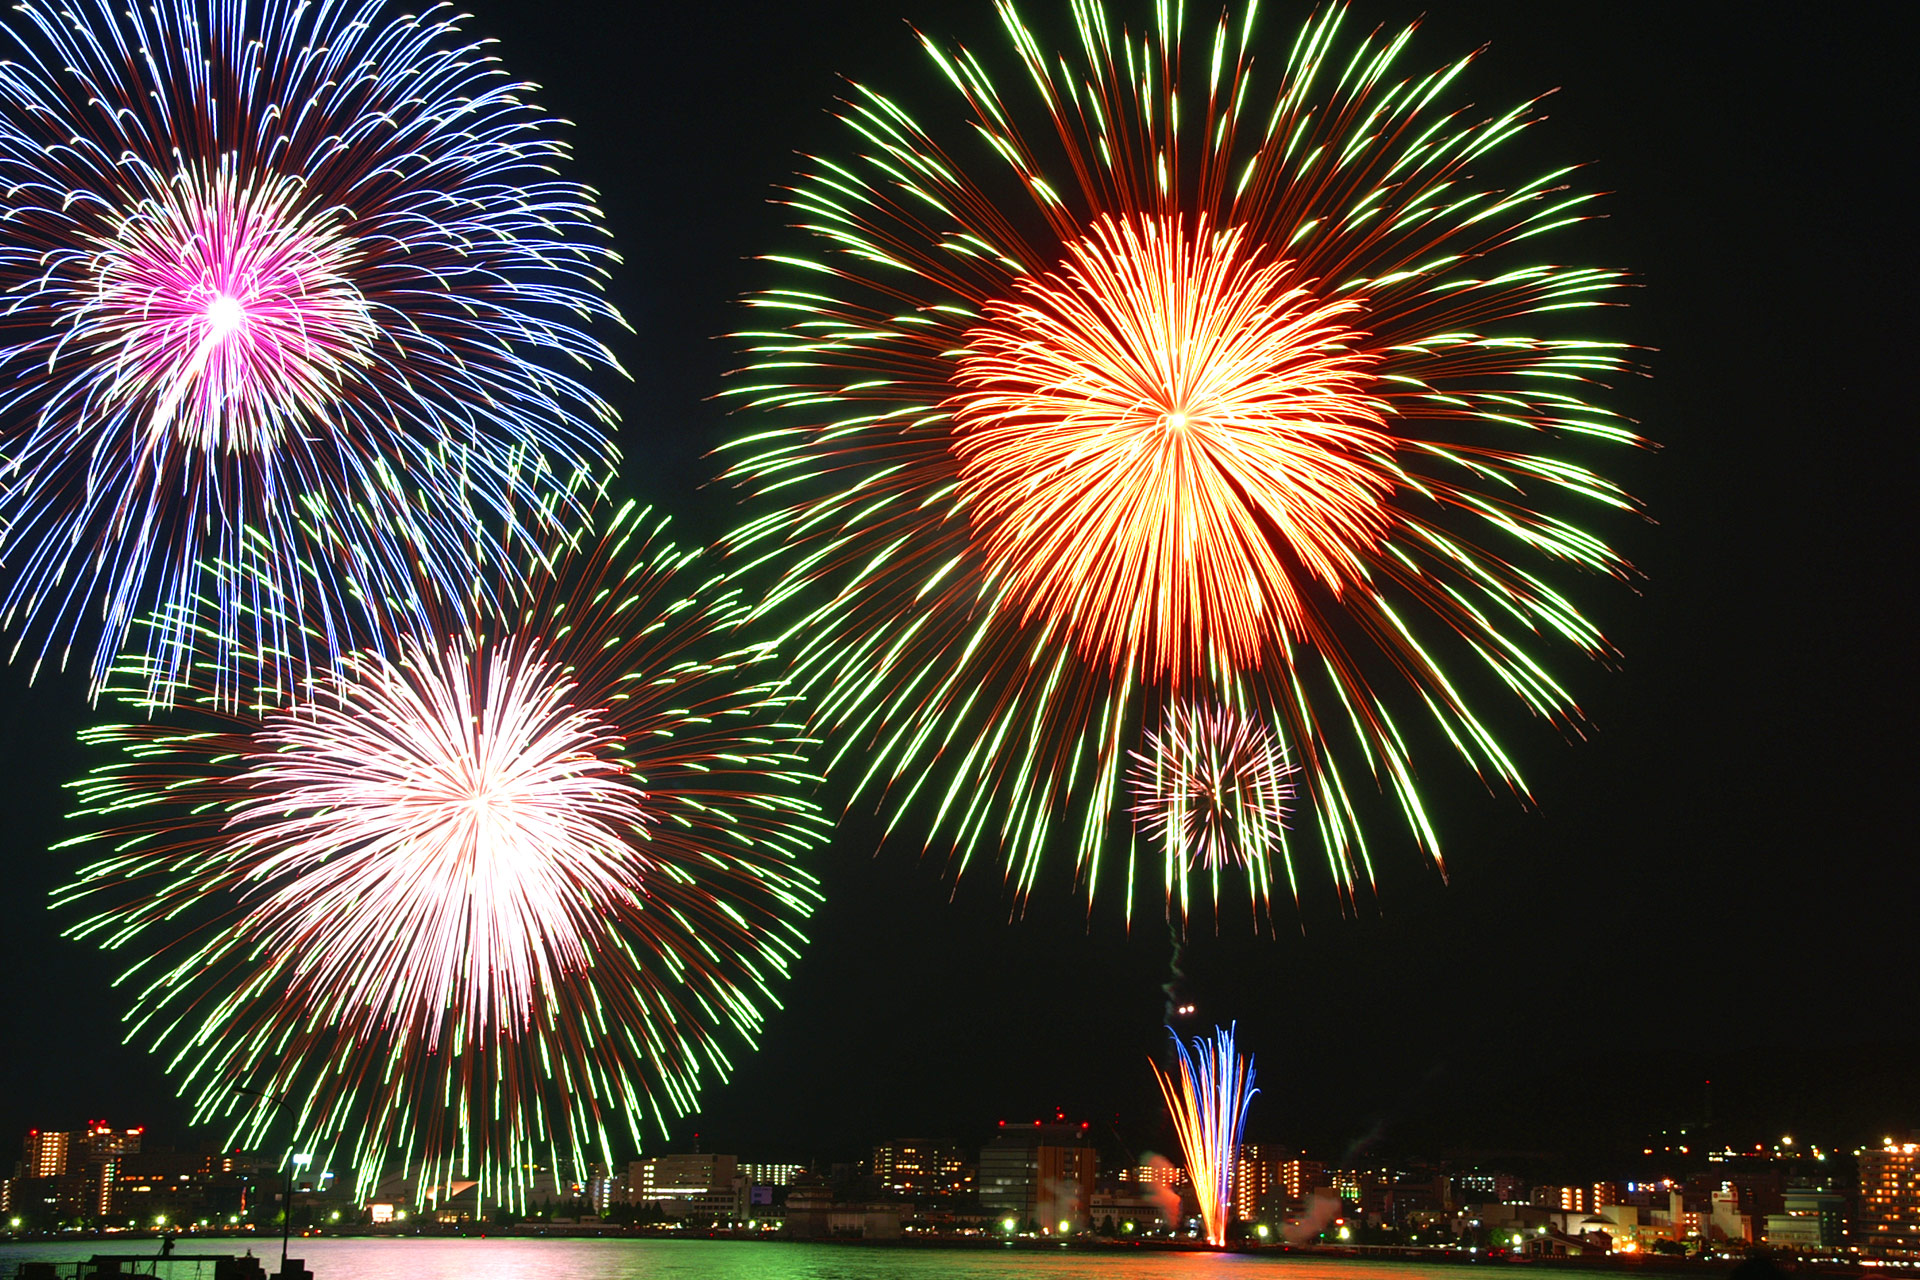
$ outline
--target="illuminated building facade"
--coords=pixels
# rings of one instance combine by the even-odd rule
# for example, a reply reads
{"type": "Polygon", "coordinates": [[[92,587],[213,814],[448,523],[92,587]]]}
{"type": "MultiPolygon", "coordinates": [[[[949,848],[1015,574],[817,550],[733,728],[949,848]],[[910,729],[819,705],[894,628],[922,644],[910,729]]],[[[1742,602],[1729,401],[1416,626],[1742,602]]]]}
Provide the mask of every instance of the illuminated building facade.
{"type": "Polygon", "coordinates": [[[998,1135],[982,1151],[978,1167],[979,1199],[989,1211],[1006,1215],[1021,1225],[1031,1223],[1049,1234],[1071,1234],[1087,1230],[1097,1171],[1097,1154],[1088,1134],[1088,1126],[1059,1123],[1009,1126],[1002,1121],[998,1135]]]}
{"type": "Polygon", "coordinates": [[[1296,1153],[1273,1145],[1245,1144],[1239,1150],[1234,1186],[1233,1218],[1239,1221],[1251,1221],[1260,1216],[1259,1206],[1270,1201],[1277,1193],[1289,1201],[1299,1202],[1309,1197],[1315,1187],[1323,1185],[1327,1169],[1323,1163],[1306,1159],[1296,1153]]]}
{"type": "Polygon", "coordinates": [[[1343,1201],[1349,1202],[1372,1221],[1391,1222],[1393,1215],[1393,1185],[1396,1174],[1390,1169],[1336,1171],[1331,1177],[1334,1186],[1343,1201]]]}
{"type": "Polygon", "coordinates": [[[805,1166],[789,1163],[741,1163],[736,1166],[739,1173],[746,1178],[750,1185],[768,1187],[784,1187],[790,1185],[805,1172],[805,1166]]]}
{"type": "Polygon", "coordinates": [[[86,1170],[87,1211],[92,1216],[104,1219],[114,1210],[115,1188],[124,1159],[140,1152],[145,1127],[116,1130],[102,1121],[92,1121],[79,1137],[79,1156],[86,1170]]]}
{"type": "Polygon", "coordinates": [[[74,1135],[64,1132],[50,1132],[31,1129],[25,1139],[22,1166],[22,1176],[30,1178],[56,1178],[66,1174],[70,1140],[74,1135]]]}
{"type": "Polygon", "coordinates": [[[1863,1253],[1876,1258],[1909,1260],[1920,1258],[1920,1143],[1886,1141],[1883,1146],[1858,1152],[1859,1182],[1859,1216],[1854,1236],[1863,1253]]]}
{"type": "Polygon", "coordinates": [[[670,1217],[722,1223],[746,1220],[749,1212],[749,1183],[740,1174],[737,1158],[730,1154],[691,1153],[644,1158],[630,1163],[628,1174],[628,1198],[632,1203],[657,1205],[670,1217]]]}
{"type": "Polygon", "coordinates": [[[1766,1214],[1764,1229],[1766,1242],[1771,1246],[1808,1251],[1837,1251],[1845,1246],[1847,1235],[1847,1196],[1828,1187],[1797,1185],[1788,1187],[1783,1196],[1783,1207],[1780,1212],[1766,1214]]]}
{"type": "Polygon", "coordinates": [[[1187,1185],[1188,1180],[1185,1168],[1166,1161],[1157,1160],[1152,1162],[1121,1170],[1118,1176],[1120,1181],[1179,1189],[1187,1185]]]}
{"type": "Polygon", "coordinates": [[[116,1130],[101,1121],[93,1121],[83,1130],[66,1132],[30,1130],[25,1137],[18,1175],[0,1188],[0,1208],[11,1213],[26,1213],[63,1222],[104,1222],[113,1210],[116,1184],[124,1157],[140,1151],[143,1128],[116,1130]]]}
{"type": "Polygon", "coordinates": [[[1590,1212],[1596,1210],[1599,1206],[1590,1202],[1593,1188],[1585,1186],[1534,1186],[1529,1198],[1532,1205],[1561,1211],[1590,1212]]]}
{"type": "Polygon", "coordinates": [[[873,1149],[873,1173],[883,1188],[896,1194],[925,1196],[966,1195],[974,1189],[974,1173],[962,1150],[950,1145],[911,1140],[880,1145],[873,1149]]]}
{"type": "Polygon", "coordinates": [[[709,1192],[731,1187],[737,1172],[737,1158],[733,1155],[693,1153],[642,1158],[630,1163],[628,1180],[629,1198],[636,1203],[655,1203],[704,1195],[709,1192]]]}

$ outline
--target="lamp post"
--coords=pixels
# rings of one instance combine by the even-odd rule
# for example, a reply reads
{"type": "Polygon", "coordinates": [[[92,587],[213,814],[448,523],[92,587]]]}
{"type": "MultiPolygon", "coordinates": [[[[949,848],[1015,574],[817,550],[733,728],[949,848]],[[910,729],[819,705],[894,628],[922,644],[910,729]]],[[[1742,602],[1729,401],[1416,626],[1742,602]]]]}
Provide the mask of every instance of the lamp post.
{"type": "MultiPolygon", "coordinates": [[[[294,1167],[299,1157],[290,1150],[287,1162],[284,1182],[282,1250],[278,1275],[284,1280],[287,1274],[287,1260],[290,1238],[294,1167]]],[[[236,1087],[236,1092],[261,1098],[269,1102],[278,1110],[284,1112],[287,1105],[285,1097],[246,1087],[236,1087]]]]}

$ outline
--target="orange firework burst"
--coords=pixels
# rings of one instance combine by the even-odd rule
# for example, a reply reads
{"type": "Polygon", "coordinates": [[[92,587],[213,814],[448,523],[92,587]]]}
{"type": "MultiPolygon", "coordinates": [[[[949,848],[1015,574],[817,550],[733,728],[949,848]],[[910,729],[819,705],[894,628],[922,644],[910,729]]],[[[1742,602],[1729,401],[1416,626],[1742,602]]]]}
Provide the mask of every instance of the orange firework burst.
{"type": "MultiPolygon", "coordinates": [[[[1310,839],[1347,895],[1372,878],[1367,832],[1386,809],[1436,862],[1441,851],[1418,786],[1415,759],[1452,750],[1484,781],[1525,794],[1520,771],[1479,708],[1489,689],[1508,691],[1542,722],[1569,728],[1580,712],[1550,669],[1554,646],[1597,657],[1610,648],[1562,589],[1577,572],[1627,577],[1629,566],[1588,523],[1634,503],[1589,464],[1599,450],[1640,440],[1597,394],[1632,367],[1627,346],[1580,329],[1582,317],[1617,302],[1624,274],[1532,257],[1545,234],[1584,220],[1589,195],[1568,191],[1565,167],[1503,189],[1485,184],[1486,157],[1536,120],[1531,104],[1487,113],[1451,101],[1470,59],[1410,74],[1399,67],[1412,30],[1345,39],[1338,7],[1311,16],[1255,92],[1255,22],[1231,15],[1187,42],[1180,5],[1155,5],[1146,33],[1119,28],[1093,0],[1070,0],[1074,51],[1058,56],[1001,0],[1019,71],[1001,84],[976,52],[923,43],[972,111],[972,139],[937,139],[891,98],[857,86],[844,106],[859,157],[821,161],[791,186],[789,203],[820,251],[770,257],[793,281],[751,296],[750,362],[731,388],[761,417],[731,470],[760,504],[729,543],[743,572],[773,571],[772,605],[792,619],[783,647],[831,755],[827,768],[967,867],[977,854],[998,855],[1021,896],[1069,846],[1084,893],[1111,882],[1129,758],[1148,755],[1168,707],[1234,707],[1298,767],[1302,830],[1272,829],[1272,855],[1236,857],[1257,910],[1310,839]]],[[[1220,861],[1169,854],[1168,901],[1184,913],[1193,866],[1219,881],[1220,861]]],[[[1129,910],[1142,877],[1137,841],[1122,866],[1129,910]]]]}
{"type": "Polygon", "coordinates": [[[1306,609],[1294,582],[1302,571],[1338,592],[1365,577],[1364,557],[1384,536],[1393,477],[1384,463],[1392,445],[1380,407],[1365,392],[1370,356],[1346,321],[1365,310],[1361,300],[1317,301],[1284,260],[1258,261],[1238,229],[1210,235],[1204,217],[1185,235],[1179,218],[1122,224],[1103,217],[1088,238],[1070,245],[1065,270],[1020,283],[1021,302],[987,302],[988,322],[970,331],[953,380],[967,389],[952,400],[962,494],[987,560],[1004,563],[1026,615],[1052,615],[1088,656],[1188,683],[1213,660],[1230,669],[1259,667],[1277,626],[1300,637],[1306,609]]]}

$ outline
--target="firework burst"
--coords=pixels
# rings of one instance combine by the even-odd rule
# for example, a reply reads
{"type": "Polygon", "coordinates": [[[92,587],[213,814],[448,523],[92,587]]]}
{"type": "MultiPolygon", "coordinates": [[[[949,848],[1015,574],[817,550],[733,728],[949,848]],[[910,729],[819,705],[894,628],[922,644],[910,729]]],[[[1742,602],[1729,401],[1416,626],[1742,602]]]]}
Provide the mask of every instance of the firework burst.
{"type": "MultiPolygon", "coordinates": [[[[731,472],[756,505],[730,544],[745,572],[778,572],[775,601],[789,610],[795,678],[831,746],[830,767],[965,867],[980,852],[999,855],[1018,896],[1031,891],[1051,849],[1071,848],[1085,894],[1112,880],[1109,836],[1129,759],[1187,739],[1167,708],[1231,706],[1296,764],[1314,823],[1294,837],[1263,818],[1275,855],[1237,857],[1259,912],[1282,869],[1297,895],[1296,848],[1313,840],[1345,895],[1372,878],[1367,790],[1382,790],[1422,850],[1441,856],[1416,780],[1415,753],[1450,747],[1489,783],[1525,793],[1516,765],[1474,704],[1495,684],[1562,729],[1578,724],[1578,708],[1546,665],[1553,646],[1603,656],[1606,642],[1555,583],[1570,570],[1625,577],[1629,568],[1584,522],[1634,507],[1586,458],[1639,438],[1592,395],[1630,367],[1627,348],[1572,329],[1584,311],[1616,302],[1623,275],[1530,258],[1538,237],[1584,219],[1589,196],[1568,190],[1565,168],[1498,190],[1475,178],[1492,153],[1537,119],[1531,103],[1489,115],[1449,104],[1470,58],[1427,73],[1399,71],[1412,30],[1346,39],[1339,8],[1309,18],[1264,90],[1255,74],[1253,11],[1189,37],[1178,5],[1159,5],[1145,35],[1113,28],[1102,5],[1072,3],[1079,48],[1059,57],[1001,0],[1018,67],[1005,93],[985,57],[925,40],[926,51],[972,112],[973,139],[939,140],[892,99],[856,86],[842,115],[861,145],[855,160],[819,160],[787,199],[819,251],[769,259],[806,277],[747,299],[769,326],[743,334],[751,358],[730,389],[763,423],[735,445],[731,472]]],[[[1169,900],[1189,901],[1184,868],[1220,860],[1170,856],[1169,900]]],[[[1124,862],[1128,911],[1139,879],[1137,849],[1124,862]]]]}
{"type": "Polygon", "coordinates": [[[1130,751],[1134,822],[1164,851],[1168,900],[1180,895],[1179,908],[1186,914],[1187,870],[1201,868],[1216,880],[1224,867],[1244,867],[1256,883],[1270,878],[1266,865],[1278,846],[1293,791],[1287,778],[1295,771],[1266,725],[1230,708],[1177,706],[1170,712],[1162,729],[1148,732],[1144,751],[1130,751]]]}
{"type": "Polygon", "coordinates": [[[393,636],[382,652],[355,651],[286,704],[247,713],[184,698],[165,724],[112,724],[84,736],[117,756],[76,785],[89,834],[69,843],[111,849],[56,896],[57,909],[85,912],[69,933],[133,952],[131,1034],[162,1051],[199,1120],[232,1124],[236,1140],[258,1143],[276,1121],[270,1094],[296,1101],[298,1146],[345,1156],[367,1191],[397,1162],[425,1188],[473,1175],[489,1197],[521,1197],[540,1168],[578,1170],[692,1108],[701,1086],[730,1072],[729,1045],[752,1044],[817,895],[801,860],[825,834],[767,653],[732,634],[747,615],[736,593],[665,542],[646,511],[628,509],[607,523],[599,543],[518,591],[502,588],[498,618],[436,636],[393,636]]]}
{"type": "Polygon", "coordinates": [[[364,608],[393,601],[419,618],[425,593],[461,601],[482,557],[517,535],[541,538],[575,517],[564,496],[611,466],[610,408],[575,375],[614,363],[589,327],[618,318],[600,292],[612,256],[590,191],[552,175],[567,148],[480,44],[463,41],[444,6],[398,16],[380,1],[174,0],[135,8],[96,0],[65,6],[26,0],[5,32],[22,57],[0,64],[0,285],[7,328],[0,341],[0,613],[37,664],[91,642],[90,675],[97,690],[139,619],[155,681],[164,685],[210,643],[223,695],[241,701],[252,679],[293,680],[303,657],[330,662],[372,629],[364,608]],[[318,621],[310,636],[289,627],[268,600],[318,621]]]}
{"type": "Polygon", "coordinates": [[[1178,1058],[1178,1076],[1150,1063],[1174,1123],[1210,1245],[1224,1248],[1243,1130],[1250,1102],[1257,1093],[1252,1057],[1241,1058],[1234,1048],[1235,1026],[1216,1030],[1213,1042],[1195,1036],[1191,1055],[1176,1033],[1170,1031],[1178,1058]]]}

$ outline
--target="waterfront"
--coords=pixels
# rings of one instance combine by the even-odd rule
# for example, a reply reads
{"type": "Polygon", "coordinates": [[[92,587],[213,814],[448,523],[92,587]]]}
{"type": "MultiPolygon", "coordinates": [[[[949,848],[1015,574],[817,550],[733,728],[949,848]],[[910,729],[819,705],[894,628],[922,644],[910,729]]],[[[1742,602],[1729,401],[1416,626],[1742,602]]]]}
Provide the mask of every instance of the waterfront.
{"type": "MultiPolygon", "coordinates": [[[[1271,1276],[1297,1280],[1460,1280],[1462,1264],[1413,1261],[1382,1262],[1281,1253],[1260,1255],[1092,1250],[910,1248],[779,1242],[639,1240],[538,1240],[522,1238],[350,1239],[296,1240],[292,1255],[304,1258],[316,1280],[476,1280],[495,1276],[524,1280],[921,1280],[1014,1280],[1030,1276],[1045,1280],[1251,1280],[1271,1276]]],[[[80,1261],[101,1253],[152,1259],[153,1241],[0,1245],[0,1280],[11,1278],[21,1260],[80,1261]]],[[[272,1272],[278,1261],[277,1242],[188,1239],[180,1242],[180,1253],[243,1252],[250,1246],[272,1272]]],[[[201,1280],[188,1265],[171,1267],[172,1280],[201,1280]]]]}

